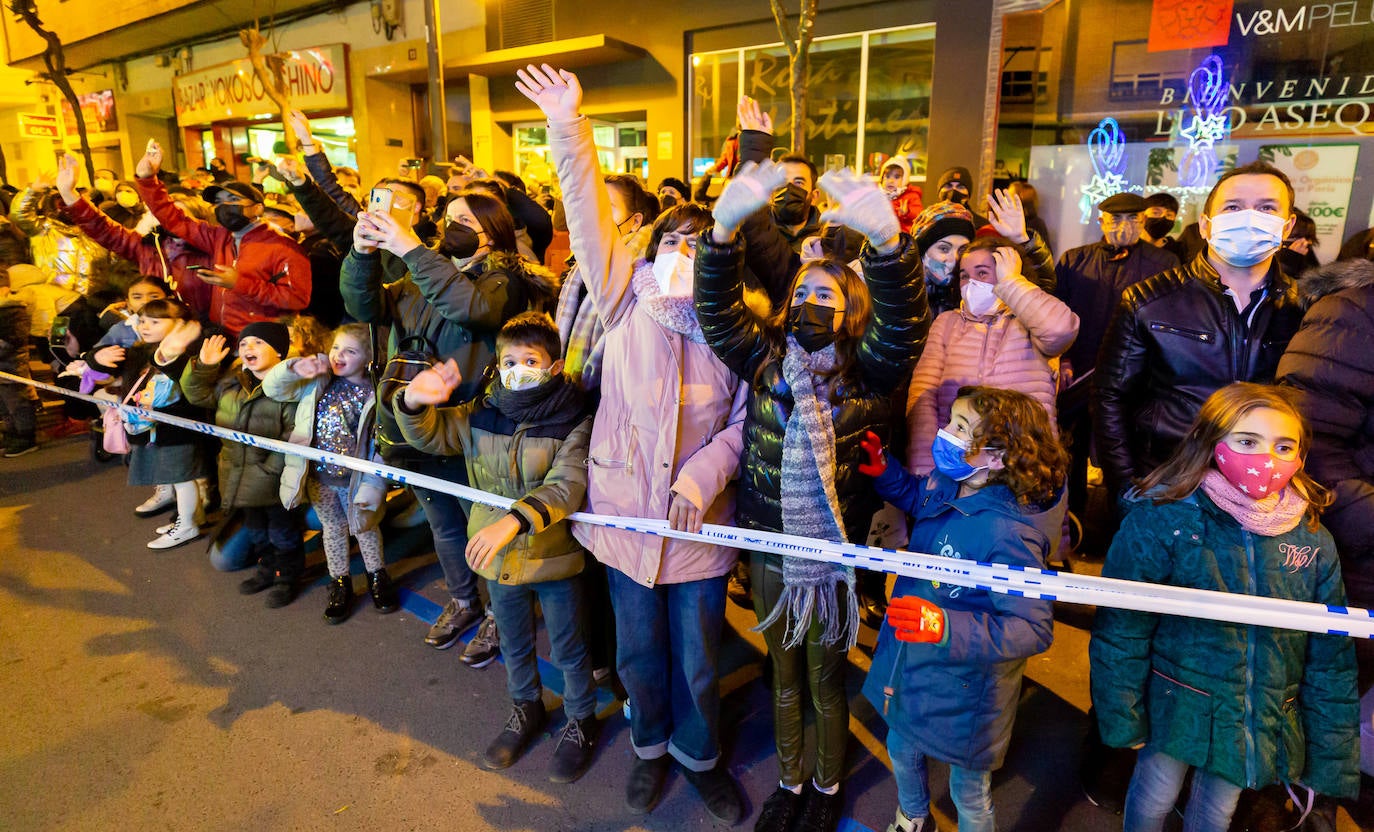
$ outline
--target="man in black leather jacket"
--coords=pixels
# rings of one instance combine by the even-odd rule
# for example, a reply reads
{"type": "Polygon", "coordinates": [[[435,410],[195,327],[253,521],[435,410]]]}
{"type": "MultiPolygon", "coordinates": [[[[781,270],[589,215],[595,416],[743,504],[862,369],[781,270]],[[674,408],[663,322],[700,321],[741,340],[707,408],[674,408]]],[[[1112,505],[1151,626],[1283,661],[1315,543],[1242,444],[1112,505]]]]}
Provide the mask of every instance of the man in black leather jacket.
{"type": "Polygon", "coordinates": [[[1208,395],[1233,381],[1273,383],[1278,362],[1301,322],[1302,312],[1293,280],[1281,272],[1275,256],[1294,223],[1292,185],[1282,172],[1267,164],[1255,163],[1226,172],[1209,194],[1199,223],[1208,248],[1191,262],[1127,288],[1103,342],[1093,386],[1094,424],[1098,455],[1111,493],[1117,493],[1163,462],[1177,446],[1208,395]]]}

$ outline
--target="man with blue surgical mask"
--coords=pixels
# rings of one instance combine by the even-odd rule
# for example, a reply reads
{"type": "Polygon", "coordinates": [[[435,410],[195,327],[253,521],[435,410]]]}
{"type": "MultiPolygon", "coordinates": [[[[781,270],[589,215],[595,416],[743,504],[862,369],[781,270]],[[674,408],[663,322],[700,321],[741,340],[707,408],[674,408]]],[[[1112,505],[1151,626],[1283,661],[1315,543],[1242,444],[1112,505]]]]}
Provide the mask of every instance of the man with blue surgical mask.
{"type": "Polygon", "coordinates": [[[1293,185],[1280,170],[1258,161],[1224,173],[1207,197],[1198,225],[1208,247],[1193,261],[1127,288],[1103,342],[1093,386],[1096,447],[1108,486],[1119,492],[1163,462],[1180,442],[1204,401],[1214,391],[1236,381],[1273,383],[1279,359],[1303,319],[1294,281],[1279,268],[1276,255],[1295,222],[1293,185]]]}

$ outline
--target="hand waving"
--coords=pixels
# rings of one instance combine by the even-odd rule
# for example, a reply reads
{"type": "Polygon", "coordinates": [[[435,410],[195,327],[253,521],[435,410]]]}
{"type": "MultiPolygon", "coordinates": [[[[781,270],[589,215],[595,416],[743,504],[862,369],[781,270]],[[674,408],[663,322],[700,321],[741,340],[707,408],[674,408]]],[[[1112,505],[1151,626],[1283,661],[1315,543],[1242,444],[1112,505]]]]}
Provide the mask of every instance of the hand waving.
{"type": "Polygon", "coordinates": [[[220,364],[231,352],[228,346],[225,336],[216,334],[205,339],[202,343],[199,355],[199,362],[204,365],[211,366],[220,364]]]}
{"type": "Polygon", "coordinates": [[[76,190],[76,185],[79,169],[78,159],[71,154],[65,153],[56,161],[58,165],[55,184],[65,203],[69,205],[73,204],[80,198],[76,190]]]}
{"type": "Polygon", "coordinates": [[[330,364],[326,356],[322,354],[298,358],[290,368],[299,376],[306,379],[319,377],[326,374],[330,368],[330,364]]]}
{"type": "Polygon", "coordinates": [[[750,96],[742,96],[737,107],[737,118],[741,130],[750,130],[769,134],[773,134],[773,123],[770,115],[761,109],[757,101],[750,96]]]}
{"type": "Polygon", "coordinates": [[[146,147],[145,154],[137,163],[135,172],[137,178],[148,178],[156,175],[160,169],[163,158],[163,151],[159,143],[155,140],[150,139],[146,147]]]}
{"type": "Polygon", "coordinates": [[[447,401],[462,380],[461,372],[453,358],[418,373],[405,388],[404,395],[405,404],[413,409],[427,405],[439,405],[447,401]]]}
{"type": "Polygon", "coordinates": [[[994,193],[988,204],[988,218],[990,223],[999,234],[1017,244],[1022,244],[1029,241],[1023,204],[1018,195],[999,188],[994,193]]]}
{"type": "Polygon", "coordinates": [[[291,110],[284,119],[285,127],[295,135],[299,144],[304,145],[313,145],[314,141],[311,133],[309,120],[300,110],[291,110]]]}
{"type": "Polygon", "coordinates": [[[202,333],[201,325],[195,320],[180,320],[174,327],[162,340],[159,345],[158,353],[168,361],[182,355],[186,350],[202,333]]]}
{"type": "Polygon", "coordinates": [[[547,63],[538,68],[531,64],[525,69],[517,70],[516,88],[540,108],[550,122],[574,120],[578,115],[582,98],[582,89],[576,75],[565,70],[556,70],[547,63]]]}
{"type": "Polygon", "coordinates": [[[899,242],[900,226],[889,198],[876,184],[855,175],[852,170],[847,168],[837,171],[829,171],[821,176],[818,184],[837,206],[821,215],[821,221],[839,223],[863,234],[877,250],[887,253],[895,250],[899,242]]]}
{"type": "Polygon", "coordinates": [[[771,161],[766,161],[761,164],[746,162],[727,184],[713,207],[713,216],[716,222],[716,231],[712,233],[721,244],[733,237],[746,218],[767,205],[774,191],[781,187],[787,178],[785,170],[771,161]]]}

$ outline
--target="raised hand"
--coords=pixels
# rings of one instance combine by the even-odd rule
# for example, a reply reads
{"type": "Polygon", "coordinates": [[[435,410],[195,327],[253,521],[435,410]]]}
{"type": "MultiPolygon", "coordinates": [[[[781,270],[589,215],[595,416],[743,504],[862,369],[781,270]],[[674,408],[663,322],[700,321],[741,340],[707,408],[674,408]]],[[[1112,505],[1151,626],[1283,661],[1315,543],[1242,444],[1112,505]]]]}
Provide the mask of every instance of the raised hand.
{"type": "Polygon", "coordinates": [[[375,230],[369,235],[375,237],[377,246],[400,257],[421,246],[421,242],[410,226],[400,224],[388,212],[368,213],[368,218],[375,230]]]}
{"type": "Polygon", "coordinates": [[[30,190],[37,192],[47,191],[54,186],[54,174],[50,171],[42,171],[32,179],[29,186],[30,190]]]}
{"type": "Polygon", "coordinates": [[[893,598],[889,604],[886,615],[887,621],[894,629],[896,638],[900,641],[912,643],[941,643],[945,640],[946,616],[942,608],[918,596],[902,596],[893,598]]]}
{"type": "Polygon", "coordinates": [[[271,175],[293,186],[298,186],[304,183],[306,179],[305,174],[301,171],[299,162],[293,155],[282,158],[275,167],[271,175]]]}
{"type": "Polygon", "coordinates": [[[413,409],[428,405],[440,405],[447,401],[462,381],[462,374],[454,360],[450,359],[445,362],[435,365],[417,374],[405,388],[403,393],[405,404],[413,409]]]}
{"type": "Polygon", "coordinates": [[[309,119],[300,110],[291,110],[284,119],[284,126],[296,136],[298,143],[304,147],[316,145],[311,133],[309,119]]]}
{"type": "Polygon", "coordinates": [[[741,130],[751,130],[772,135],[773,130],[773,123],[770,115],[761,109],[757,101],[750,96],[742,96],[739,101],[737,109],[737,118],[741,130]]]}
{"type": "Polygon", "coordinates": [[[76,186],[79,170],[78,158],[69,153],[65,153],[57,160],[57,170],[55,183],[60,195],[67,205],[73,205],[80,197],[76,190],[76,186]]]}
{"type": "Polygon", "coordinates": [[[1027,232],[1023,203],[1018,195],[1002,189],[994,191],[988,205],[988,219],[993,228],[1002,236],[1017,244],[1028,242],[1030,238],[1027,232]]]}
{"type": "Polygon", "coordinates": [[[302,378],[314,378],[322,376],[329,372],[330,364],[326,356],[322,354],[298,358],[292,365],[291,369],[302,378]]]}
{"type": "Polygon", "coordinates": [[[372,220],[371,215],[366,212],[359,212],[353,233],[353,248],[361,254],[371,254],[377,251],[377,239],[380,233],[372,220]]]}
{"type": "Polygon", "coordinates": [[[465,549],[465,557],[474,569],[483,569],[490,564],[495,555],[511,542],[519,532],[520,527],[519,522],[514,516],[508,514],[484,528],[470,538],[465,549]]]}
{"type": "Polygon", "coordinates": [[[148,178],[156,175],[160,169],[163,158],[163,151],[159,143],[155,140],[150,139],[146,147],[145,154],[137,163],[135,172],[137,178],[148,178]]]}
{"type": "Polygon", "coordinates": [[[678,531],[700,532],[703,522],[703,513],[690,500],[678,493],[674,492],[671,499],[667,518],[671,528],[678,531]]]}
{"type": "Polygon", "coordinates": [[[1020,273],[1021,261],[1019,253],[1012,247],[1002,246],[994,250],[992,254],[996,269],[997,282],[1000,283],[1012,276],[1020,273]]]}
{"type": "Polygon", "coordinates": [[[786,171],[771,161],[766,161],[761,164],[746,162],[728,182],[714,206],[712,213],[716,223],[713,235],[717,242],[724,243],[729,241],[748,217],[768,204],[773,193],[786,182],[786,171]]]}
{"type": "Polygon", "coordinates": [[[887,253],[895,250],[899,242],[900,226],[889,198],[876,184],[855,175],[852,170],[845,168],[838,171],[829,171],[821,176],[818,184],[836,205],[821,216],[821,221],[842,224],[863,234],[877,250],[887,253]]]}
{"type": "Polygon", "coordinates": [[[228,346],[225,336],[217,334],[204,339],[198,357],[201,364],[211,366],[220,364],[231,352],[228,346]]]}
{"type": "Polygon", "coordinates": [[[196,320],[179,320],[172,330],[161,340],[157,352],[162,358],[169,361],[181,355],[202,333],[201,325],[196,320]]]}
{"type": "Polygon", "coordinates": [[[858,471],[865,475],[873,477],[881,476],[887,468],[887,462],[880,439],[873,431],[867,431],[859,444],[868,457],[869,462],[858,465],[858,471]]]}
{"type": "Polygon", "coordinates": [[[565,70],[556,70],[547,63],[538,68],[532,64],[517,72],[516,88],[526,97],[538,106],[550,122],[573,120],[578,116],[583,93],[576,75],[565,70]]]}

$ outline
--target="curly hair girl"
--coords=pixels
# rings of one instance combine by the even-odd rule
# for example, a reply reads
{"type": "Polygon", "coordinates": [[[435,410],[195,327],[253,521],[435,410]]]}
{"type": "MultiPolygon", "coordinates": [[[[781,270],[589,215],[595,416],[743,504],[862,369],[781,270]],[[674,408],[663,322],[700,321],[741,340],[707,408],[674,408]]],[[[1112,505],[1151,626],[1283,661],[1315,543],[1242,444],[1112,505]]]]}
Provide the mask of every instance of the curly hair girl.
{"type": "Polygon", "coordinates": [[[959,389],[956,400],[967,400],[981,420],[973,436],[973,448],[996,449],[1001,455],[1003,467],[990,473],[988,481],[1006,484],[1024,506],[1052,502],[1065,483],[1069,461],[1068,455],[1053,430],[1044,407],[1028,395],[1011,390],[977,386],[966,386],[959,389]]]}

